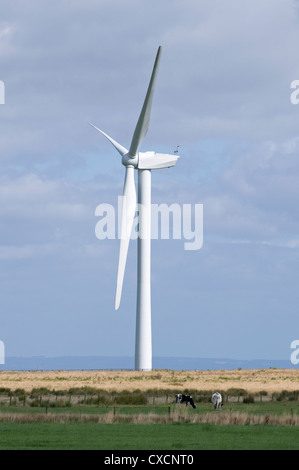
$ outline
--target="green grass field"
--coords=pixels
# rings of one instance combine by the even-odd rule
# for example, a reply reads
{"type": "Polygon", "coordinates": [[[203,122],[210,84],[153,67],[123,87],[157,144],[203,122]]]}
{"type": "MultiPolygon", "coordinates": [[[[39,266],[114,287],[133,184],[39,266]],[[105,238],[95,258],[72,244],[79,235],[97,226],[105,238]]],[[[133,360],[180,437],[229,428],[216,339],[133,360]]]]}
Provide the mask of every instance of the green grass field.
{"type": "MultiPolygon", "coordinates": [[[[80,405],[48,407],[47,411],[50,413],[68,413],[101,414],[114,410],[118,413],[125,414],[149,413],[162,414],[168,414],[169,408],[173,411],[178,409],[173,403],[165,404],[130,405],[126,404],[122,405],[80,405]]],[[[259,415],[271,414],[272,415],[293,414],[299,416],[299,401],[257,401],[253,403],[232,402],[224,404],[221,412],[233,411],[259,415]]],[[[0,413],[46,413],[46,406],[24,406],[20,403],[16,405],[4,406],[0,406],[0,413]]],[[[193,409],[189,406],[187,410],[188,416],[191,416],[208,412],[214,413],[213,407],[211,403],[203,402],[197,404],[197,408],[193,409]]],[[[184,412],[185,406],[182,405],[180,409],[184,412]]]]}
{"type": "MultiPolygon", "coordinates": [[[[141,419],[140,424],[131,423],[130,416],[134,415],[143,416],[149,413],[167,417],[170,409],[173,413],[177,408],[173,405],[130,405],[106,406],[84,405],[78,406],[50,408],[22,406],[0,406],[1,421],[0,426],[0,450],[162,450],[299,450],[299,426],[283,425],[257,425],[221,424],[182,422],[172,422],[143,424],[141,419]],[[127,422],[120,422],[105,423],[88,421],[88,416],[95,417],[109,413],[121,417],[128,417],[127,422]],[[58,422],[38,422],[43,417],[51,417],[56,418],[69,415],[78,417],[87,415],[87,422],[78,422],[74,420],[58,422]],[[35,422],[26,422],[28,415],[39,417],[35,422]],[[16,415],[25,417],[25,422],[15,419],[16,415]]],[[[299,402],[257,402],[252,404],[236,403],[230,403],[224,406],[222,411],[216,413],[208,402],[198,404],[196,410],[182,408],[182,417],[187,419],[205,414],[224,416],[224,412],[241,412],[248,415],[263,416],[295,416],[299,415],[299,402]]]]}
{"type": "Polygon", "coordinates": [[[124,423],[116,424],[88,423],[34,423],[30,424],[12,423],[0,423],[0,450],[7,450],[141,450],[275,450],[299,450],[299,428],[283,426],[244,426],[234,425],[220,426],[208,424],[160,424],[148,425],[124,423]]]}

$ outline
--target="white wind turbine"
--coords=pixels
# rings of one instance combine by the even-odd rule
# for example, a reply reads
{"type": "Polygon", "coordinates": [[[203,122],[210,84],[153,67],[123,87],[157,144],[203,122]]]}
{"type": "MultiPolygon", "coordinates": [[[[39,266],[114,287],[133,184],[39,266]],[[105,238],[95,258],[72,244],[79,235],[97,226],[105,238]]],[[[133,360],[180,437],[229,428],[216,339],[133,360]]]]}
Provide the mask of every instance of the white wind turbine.
{"type": "Polygon", "coordinates": [[[139,147],[149,128],[150,116],[154,90],[161,53],[161,45],[157,53],[155,62],[144,102],[133,136],[129,151],[97,127],[91,124],[110,141],[122,157],[122,163],[126,168],[123,192],[120,247],[115,305],[115,310],[119,308],[128,249],[135,215],[136,206],[138,210],[139,233],[138,240],[137,297],[136,328],[135,361],[135,370],[152,370],[151,308],[151,188],[151,170],[171,167],[175,165],[179,156],[175,155],[156,153],[152,151],[146,152],[138,152],[139,147]],[[134,169],[138,169],[138,207],[136,201],[136,194],[134,176],[134,169]]]}

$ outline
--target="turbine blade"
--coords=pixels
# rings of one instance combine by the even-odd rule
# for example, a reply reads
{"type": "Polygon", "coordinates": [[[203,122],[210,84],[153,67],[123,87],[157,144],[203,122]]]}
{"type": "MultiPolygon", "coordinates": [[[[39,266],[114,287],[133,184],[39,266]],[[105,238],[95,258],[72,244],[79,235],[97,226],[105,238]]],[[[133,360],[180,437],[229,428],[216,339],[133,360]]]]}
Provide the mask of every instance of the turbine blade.
{"type": "Polygon", "coordinates": [[[128,153],[128,150],[113,139],[107,134],[97,127],[91,123],[89,121],[89,124],[101,133],[109,140],[119,153],[123,156],[128,153]]]}
{"type": "Polygon", "coordinates": [[[133,135],[132,141],[130,146],[129,155],[132,159],[137,153],[139,147],[143,139],[147,133],[149,126],[151,110],[152,103],[155,85],[157,74],[161,53],[161,45],[158,49],[150,81],[147,92],[141,112],[133,135]]]}
{"type": "Polygon", "coordinates": [[[121,224],[121,234],[119,258],[115,304],[115,310],[119,308],[122,291],[123,282],[125,269],[128,250],[132,229],[136,208],[136,193],[134,177],[134,166],[127,166],[126,169],[122,203],[121,224]]]}

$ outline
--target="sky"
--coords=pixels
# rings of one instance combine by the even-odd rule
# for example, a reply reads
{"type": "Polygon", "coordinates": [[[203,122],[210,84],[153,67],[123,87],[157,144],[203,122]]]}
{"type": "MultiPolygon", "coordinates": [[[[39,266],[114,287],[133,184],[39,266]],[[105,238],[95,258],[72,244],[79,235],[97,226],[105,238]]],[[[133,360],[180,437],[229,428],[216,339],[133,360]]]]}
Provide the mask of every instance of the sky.
{"type": "Polygon", "coordinates": [[[299,231],[299,105],[291,102],[292,82],[299,79],[299,2],[295,0],[105,0],[0,0],[0,80],[5,84],[5,103],[0,105],[0,337],[5,346],[5,356],[134,356],[135,341],[137,240],[131,241],[120,310],[114,310],[119,239],[98,239],[94,231],[99,218],[94,214],[99,203],[115,207],[122,192],[125,168],[113,146],[88,123],[93,122],[128,149],[143,102],[158,47],[163,46],[153,104],[150,127],[140,149],[172,154],[179,144],[180,158],[174,168],[152,171],[152,203],[203,205],[203,246],[197,250],[184,250],[184,239],[152,240],[152,330],[153,356],[249,359],[289,359],[292,352],[290,344],[299,337],[298,293],[299,231]]]}

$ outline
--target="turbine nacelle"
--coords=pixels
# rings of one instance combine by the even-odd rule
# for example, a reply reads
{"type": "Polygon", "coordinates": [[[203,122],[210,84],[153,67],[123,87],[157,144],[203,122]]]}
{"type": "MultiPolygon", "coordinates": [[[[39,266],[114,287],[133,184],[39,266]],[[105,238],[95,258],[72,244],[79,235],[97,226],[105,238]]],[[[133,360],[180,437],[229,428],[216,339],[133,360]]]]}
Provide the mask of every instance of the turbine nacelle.
{"type": "Polygon", "coordinates": [[[131,157],[128,152],[122,156],[122,164],[127,167],[128,166],[132,166],[136,169],[150,169],[148,170],[168,168],[175,165],[179,157],[178,155],[164,154],[157,153],[153,151],[149,151],[147,152],[139,152],[135,157],[131,157]]]}
{"type": "Polygon", "coordinates": [[[164,154],[157,153],[153,151],[149,151],[147,152],[139,152],[138,169],[150,169],[148,170],[156,169],[160,169],[167,168],[171,167],[175,165],[179,157],[178,155],[164,154]]]}

